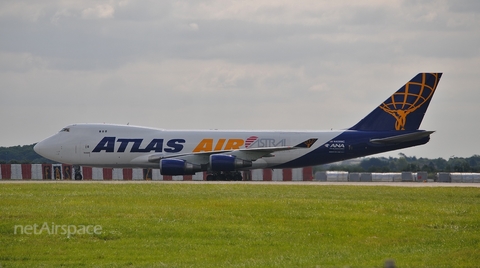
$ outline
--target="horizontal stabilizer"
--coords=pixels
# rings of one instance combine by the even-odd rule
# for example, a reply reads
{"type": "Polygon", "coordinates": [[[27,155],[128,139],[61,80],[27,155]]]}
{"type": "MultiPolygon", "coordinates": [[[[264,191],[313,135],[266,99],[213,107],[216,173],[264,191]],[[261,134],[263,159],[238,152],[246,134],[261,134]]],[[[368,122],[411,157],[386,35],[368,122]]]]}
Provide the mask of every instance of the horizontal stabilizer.
{"type": "Polygon", "coordinates": [[[392,136],[390,137],[374,139],[371,139],[370,142],[378,144],[394,144],[413,141],[421,139],[427,137],[435,131],[421,131],[423,132],[418,132],[406,134],[392,136]]]}

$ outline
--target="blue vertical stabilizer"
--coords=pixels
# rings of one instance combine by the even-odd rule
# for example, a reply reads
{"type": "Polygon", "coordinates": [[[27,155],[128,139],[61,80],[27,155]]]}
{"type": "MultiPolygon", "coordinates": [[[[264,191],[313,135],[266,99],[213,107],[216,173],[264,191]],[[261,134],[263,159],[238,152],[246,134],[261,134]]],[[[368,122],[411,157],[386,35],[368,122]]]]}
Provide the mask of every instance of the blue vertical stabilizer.
{"type": "Polygon", "coordinates": [[[350,129],[351,130],[380,131],[403,130],[418,130],[435,90],[443,73],[419,73],[368,115],[350,129]]]}

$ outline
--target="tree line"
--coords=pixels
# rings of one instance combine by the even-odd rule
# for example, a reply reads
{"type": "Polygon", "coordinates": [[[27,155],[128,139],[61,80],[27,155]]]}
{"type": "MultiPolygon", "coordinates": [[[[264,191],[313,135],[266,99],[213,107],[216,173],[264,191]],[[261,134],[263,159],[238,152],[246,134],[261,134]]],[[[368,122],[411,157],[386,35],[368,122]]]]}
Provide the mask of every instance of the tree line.
{"type": "Polygon", "coordinates": [[[335,163],[316,167],[316,171],[337,171],[360,172],[378,172],[382,173],[391,172],[412,172],[425,171],[430,173],[445,172],[469,172],[476,173],[480,172],[480,155],[474,155],[468,158],[451,156],[448,160],[441,158],[430,159],[428,158],[418,158],[414,156],[409,157],[402,153],[399,153],[399,158],[389,157],[371,157],[362,159],[360,162],[346,161],[339,163],[335,163]]]}
{"type": "Polygon", "coordinates": [[[5,147],[0,147],[0,164],[31,164],[52,163],[56,163],[37,154],[33,149],[35,144],[30,145],[19,146],[5,147]]]}
{"type": "MultiPolygon", "coordinates": [[[[387,158],[383,157],[374,157],[364,158],[360,160],[352,160],[315,167],[315,171],[337,171],[360,172],[399,172],[408,171],[412,172],[425,171],[430,173],[443,172],[480,172],[480,155],[475,155],[466,158],[453,156],[448,159],[440,158],[431,159],[427,158],[418,158],[414,156],[409,157],[400,152],[398,158],[391,157],[387,158]]],[[[37,154],[33,149],[35,144],[20,146],[0,147],[0,164],[29,164],[56,163],[37,154]]]]}

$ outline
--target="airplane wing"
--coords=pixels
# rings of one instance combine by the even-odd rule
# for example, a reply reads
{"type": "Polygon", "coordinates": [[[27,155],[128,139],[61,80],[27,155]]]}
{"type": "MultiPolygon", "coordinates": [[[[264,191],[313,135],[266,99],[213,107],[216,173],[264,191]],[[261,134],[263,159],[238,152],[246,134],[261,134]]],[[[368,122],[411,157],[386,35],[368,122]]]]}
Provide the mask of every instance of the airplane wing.
{"type": "Polygon", "coordinates": [[[239,149],[225,154],[233,155],[244,160],[254,161],[260,158],[265,157],[274,157],[273,153],[281,151],[284,151],[305,148],[309,148],[319,139],[310,139],[294,146],[271,147],[239,149]]]}
{"type": "Polygon", "coordinates": [[[148,157],[148,161],[153,163],[158,162],[163,159],[181,159],[189,162],[193,164],[201,165],[208,164],[210,155],[218,154],[231,155],[242,159],[243,160],[254,161],[260,158],[265,157],[274,157],[273,153],[283,151],[306,148],[310,148],[318,139],[312,138],[294,146],[266,147],[254,148],[250,148],[231,150],[227,150],[204,152],[190,153],[169,155],[159,154],[153,154],[148,157]]]}

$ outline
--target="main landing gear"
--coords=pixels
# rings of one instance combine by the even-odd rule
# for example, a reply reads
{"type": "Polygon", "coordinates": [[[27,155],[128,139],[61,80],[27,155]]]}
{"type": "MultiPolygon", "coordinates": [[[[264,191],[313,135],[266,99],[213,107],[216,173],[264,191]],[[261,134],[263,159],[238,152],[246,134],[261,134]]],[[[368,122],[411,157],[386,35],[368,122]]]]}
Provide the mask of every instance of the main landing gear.
{"type": "Polygon", "coordinates": [[[207,181],[243,181],[241,173],[237,171],[234,172],[216,172],[208,174],[206,178],[207,181]]]}

